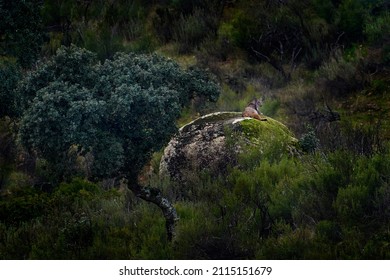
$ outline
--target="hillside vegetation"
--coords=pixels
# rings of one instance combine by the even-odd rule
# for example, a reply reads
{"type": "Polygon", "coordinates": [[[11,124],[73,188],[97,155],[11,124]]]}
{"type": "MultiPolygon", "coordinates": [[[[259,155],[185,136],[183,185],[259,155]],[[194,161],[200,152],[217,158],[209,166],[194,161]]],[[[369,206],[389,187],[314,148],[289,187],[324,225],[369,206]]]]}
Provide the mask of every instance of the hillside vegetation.
{"type": "Polygon", "coordinates": [[[390,121],[390,3],[385,0],[155,0],[116,0],[104,1],[82,0],[0,0],[0,259],[385,259],[390,258],[390,121]],[[265,97],[262,113],[286,125],[298,140],[295,153],[283,154],[276,148],[262,151],[256,148],[238,157],[236,163],[218,176],[205,172],[195,174],[184,190],[160,178],[158,172],[162,150],[178,128],[201,115],[218,111],[241,111],[251,99],[265,97]]]}

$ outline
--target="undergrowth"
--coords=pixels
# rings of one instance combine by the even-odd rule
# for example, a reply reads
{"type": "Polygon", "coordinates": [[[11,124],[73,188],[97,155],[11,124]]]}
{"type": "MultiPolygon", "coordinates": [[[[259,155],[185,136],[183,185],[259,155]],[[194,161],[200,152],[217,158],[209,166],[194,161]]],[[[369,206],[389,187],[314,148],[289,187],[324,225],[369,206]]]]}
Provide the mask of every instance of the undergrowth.
{"type": "Polygon", "coordinates": [[[192,182],[194,189],[202,185],[202,190],[183,200],[176,200],[175,205],[180,218],[178,222],[175,240],[171,243],[167,242],[163,218],[158,208],[141,201],[125,190],[103,190],[96,184],[77,178],[68,183],[61,183],[51,194],[29,187],[17,187],[18,181],[8,183],[12,188],[6,187],[0,199],[0,258],[5,259],[250,259],[258,258],[273,259],[381,259],[390,257],[388,252],[390,213],[390,182],[389,178],[390,152],[359,156],[348,151],[338,151],[326,154],[315,153],[296,156],[275,157],[273,163],[266,159],[258,160],[259,151],[253,150],[253,155],[246,156],[246,164],[232,168],[226,177],[209,180],[204,176],[192,182]]]}

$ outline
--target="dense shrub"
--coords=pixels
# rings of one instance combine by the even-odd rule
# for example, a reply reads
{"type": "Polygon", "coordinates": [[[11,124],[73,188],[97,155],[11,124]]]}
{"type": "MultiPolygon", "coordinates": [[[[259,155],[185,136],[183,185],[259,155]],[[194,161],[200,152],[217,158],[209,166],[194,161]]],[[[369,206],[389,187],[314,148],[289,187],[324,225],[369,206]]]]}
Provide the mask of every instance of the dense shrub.
{"type": "Polygon", "coordinates": [[[0,59],[0,82],[1,80],[0,89],[0,101],[1,99],[0,108],[0,118],[5,116],[14,117],[18,115],[19,111],[18,105],[19,99],[16,89],[17,83],[21,77],[20,70],[16,63],[11,60],[7,59],[0,59]]]}
{"type": "MultiPolygon", "coordinates": [[[[325,156],[308,155],[300,159],[285,158],[271,164],[265,159],[252,168],[232,170],[227,178],[217,184],[213,183],[213,193],[207,192],[208,196],[198,196],[195,203],[180,202],[178,209],[181,216],[177,239],[177,252],[181,257],[185,256],[184,250],[191,251],[190,258],[238,258],[305,259],[381,258],[372,254],[374,246],[384,256],[386,233],[382,226],[389,223],[388,214],[378,212],[379,208],[384,210],[384,201],[388,201],[388,182],[379,180],[387,172],[385,164],[389,158],[388,154],[356,157],[350,152],[337,152],[325,156]],[[365,246],[372,253],[364,253],[365,246]]],[[[385,213],[389,213],[386,205],[385,213]]]]}
{"type": "Polygon", "coordinates": [[[388,258],[387,247],[389,238],[387,230],[390,221],[389,160],[389,152],[367,156],[357,156],[344,150],[326,155],[307,154],[298,158],[285,157],[271,163],[265,158],[254,165],[232,169],[227,177],[212,180],[202,179],[203,186],[189,199],[177,200],[175,204],[180,217],[175,243],[166,242],[163,216],[157,215],[159,208],[139,202],[132,194],[116,190],[104,191],[98,186],[85,180],[77,179],[59,185],[53,193],[47,194],[28,188],[1,197],[0,248],[0,258],[67,259],[230,259],[256,258],[277,259],[357,259],[388,258]]]}
{"type": "Polygon", "coordinates": [[[8,178],[14,169],[16,152],[16,146],[14,134],[12,130],[12,124],[11,119],[7,118],[0,118],[0,190],[7,184],[8,178]]]}
{"type": "Polygon", "coordinates": [[[207,36],[211,36],[213,30],[210,30],[209,25],[212,25],[207,22],[208,18],[206,17],[205,12],[197,8],[192,14],[186,16],[182,14],[175,25],[173,32],[173,40],[179,44],[179,53],[187,53],[191,51],[198,46],[204,41],[207,36]]]}
{"type": "MultiPolygon", "coordinates": [[[[125,50],[129,44],[145,38],[143,35],[147,33],[146,18],[150,9],[151,3],[146,1],[123,1],[123,0],[111,2],[97,1],[81,1],[67,0],[60,3],[56,2],[46,1],[43,6],[43,17],[45,25],[50,27],[49,29],[51,38],[49,51],[54,54],[57,48],[62,45],[68,46],[74,44],[97,53],[100,59],[112,58],[116,52],[125,50]],[[59,40],[59,44],[55,42],[59,40]]],[[[132,46],[131,50],[137,49],[132,46]]]]}
{"type": "Polygon", "coordinates": [[[24,67],[30,67],[32,63],[36,60],[40,52],[40,49],[44,39],[44,35],[41,17],[41,13],[42,1],[36,0],[27,0],[29,1],[20,0],[10,1],[2,0],[0,3],[0,29],[2,33],[0,39],[0,47],[1,55],[10,56],[17,58],[17,61],[24,67]]]}
{"type": "Polygon", "coordinates": [[[6,196],[1,196],[0,241],[0,259],[131,259],[165,259],[170,258],[171,254],[165,235],[163,217],[156,219],[159,208],[141,204],[133,197],[126,199],[126,195],[115,190],[104,191],[98,186],[82,179],[75,179],[70,182],[61,184],[53,193],[49,194],[36,191],[31,188],[6,196]]]}
{"type": "Polygon", "coordinates": [[[319,140],[315,134],[314,128],[308,125],[306,128],[307,132],[304,134],[302,136],[299,140],[299,142],[301,149],[305,152],[313,152],[318,148],[319,144],[319,140]]]}
{"type": "Polygon", "coordinates": [[[30,187],[25,187],[14,191],[10,194],[5,194],[1,196],[0,203],[0,220],[4,223],[10,225],[17,226],[22,223],[41,216],[45,213],[45,209],[47,205],[47,195],[39,192],[30,187]]]}
{"type": "Polygon", "coordinates": [[[390,38],[390,12],[385,10],[381,15],[374,17],[369,17],[364,28],[364,33],[367,38],[368,41],[373,44],[379,44],[387,42],[390,38]]]}
{"type": "Polygon", "coordinates": [[[340,4],[339,8],[340,18],[339,26],[340,30],[346,33],[346,39],[353,41],[362,41],[364,17],[367,11],[363,1],[343,0],[340,4]]]}
{"type": "Polygon", "coordinates": [[[363,88],[365,80],[364,74],[359,72],[361,68],[359,64],[362,61],[358,58],[362,58],[362,53],[360,49],[351,48],[350,57],[343,57],[341,52],[338,51],[322,64],[317,73],[318,77],[317,82],[329,95],[337,97],[340,96],[345,96],[363,88]]]}

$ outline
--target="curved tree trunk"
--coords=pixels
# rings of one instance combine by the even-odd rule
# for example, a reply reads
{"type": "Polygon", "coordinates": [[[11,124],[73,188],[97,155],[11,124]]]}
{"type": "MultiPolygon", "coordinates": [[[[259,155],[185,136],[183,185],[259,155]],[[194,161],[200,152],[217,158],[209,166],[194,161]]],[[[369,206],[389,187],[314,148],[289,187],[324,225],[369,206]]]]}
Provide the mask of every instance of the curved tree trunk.
{"type": "Polygon", "coordinates": [[[175,235],[175,224],[179,219],[176,210],[172,204],[167,198],[163,196],[160,189],[151,187],[145,187],[140,185],[138,183],[134,184],[130,184],[129,189],[138,197],[144,200],[152,203],[158,206],[162,211],[166,221],[167,240],[172,241],[175,235]]]}

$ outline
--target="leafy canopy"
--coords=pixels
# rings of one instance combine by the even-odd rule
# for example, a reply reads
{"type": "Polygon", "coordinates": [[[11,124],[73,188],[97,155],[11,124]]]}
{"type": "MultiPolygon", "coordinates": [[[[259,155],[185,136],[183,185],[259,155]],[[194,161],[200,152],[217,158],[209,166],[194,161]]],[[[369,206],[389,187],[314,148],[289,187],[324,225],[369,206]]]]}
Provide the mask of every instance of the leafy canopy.
{"type": "Polygon", "coordinates": [[[91,174],[92,178],[119,176],[135,177],[154,151],[161,149],[176,130],[175,122],[183,106],[187,105],[195,95],[215,101],[219,93],[219,86],[207,77],[205,73],[197,69],[183,70],[172,60],[156,55],[116,54],[113,59],[100,64],[96,59],[96,55],[86,50],[72,46],[68,48],[62,47],[53,58],[40,64],[35,71],[31,72],[21,84],[19,90],[24,99],[25,112],[21,120],[20,133],[21,144],[56,166],[65,166],[72,151],[77,150],[76,154],[84,156],[92,161],[91,174]]]}

